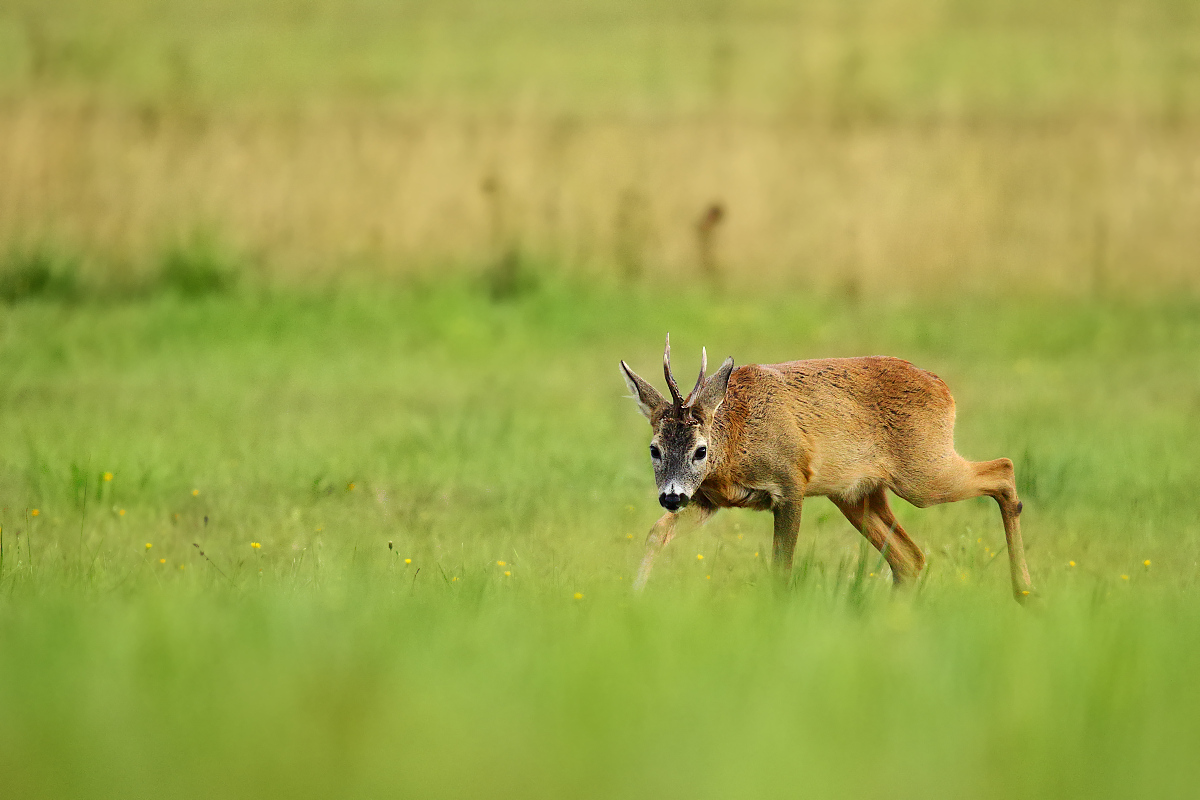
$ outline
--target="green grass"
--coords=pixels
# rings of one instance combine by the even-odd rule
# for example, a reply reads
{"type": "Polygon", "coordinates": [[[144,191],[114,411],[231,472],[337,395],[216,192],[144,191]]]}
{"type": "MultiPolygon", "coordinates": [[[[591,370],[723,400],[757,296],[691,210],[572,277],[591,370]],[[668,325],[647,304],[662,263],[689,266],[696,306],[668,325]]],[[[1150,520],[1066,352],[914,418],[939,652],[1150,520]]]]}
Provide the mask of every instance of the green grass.
{"type": "Polygon", "coordinates": [[[1186,796],[1194,784],[1200,650],[1190,634],[1199,623],[1200,516],[1197,512],[1200,309],[1193,304],[854,304],[816,296],[677,296],[543,282],[501,302],[473,283],[285,294],[246,286],[222,295],[151,294],[125,303],[33,299],[0,308],[0,467],[4,556],[0,585],[0,773],[8,797],[314,796],[661,797],[864,796],[941,797],[1186,796]],[[670,545],[642,598],[627,588],[646,531],[658,514],[645,449],[648,430],[618,380],[618,358],[651,375],[668,328],[680,367],[701,347],[741,362],[884,352],[907,357],[945,377],[959,400],[959,450],[976,459],[1010,455],[1018,464],[1030,565],[1045,601],[1031,612],[1009,599],[1000,515],[989,500],[897,513],[931,558],[920,589],[897,597],[860,538],[824,499],[807,504],[794,584],[781,588],[768,573],[770,515],[728,511],[670,545]]]}
{"type": "Polygon", "coordinates": [[[1192,797],[1197,786],[1200,538],[1200,304],[1169,294],[1190,281],[1191,130],[1200,110],[1200,16],[1189,0],[703,2],[232,2],[16,0],[0,8],[0,152],[10,154],[0,263],[0,798],[219,797],[1192,797]],[[958,449],[975,460],[1009,455],[1017,464],[1028,558],[1042,602],[1027,610],[1010,600],[1000,515],[990,499],[896,513],[930,558],[920,586],[898,596],[877,557],[825,499],[807,503],[794,580],[783,586],[769,572],[770,515],[729,511],[670,545],[642,597],[628,587],[657,508],[646,450],[649,429],[624,395],[617,359],[653,376],[667,329],[683,375],[702,347],[744,363],[827,355],[898,354],[942,375],[959,401],[958,449]],[[844,295],[683,290],[694,217],[715,196],[730,206],[727,286],[755,285],[774,268],[790,286],[844,286],[844,295]],[[604,275],[608,249],[639,261],[626,283],[584,286],[555,275],[604,275]],[[353,285],[358,281],[418,265],[408,283],[353,285]],[[1005,300],[956,297],[957,279],[1005,300]],[[1031,263],[1052,277],[1045,293],[1025,273],[1031,263]]]}

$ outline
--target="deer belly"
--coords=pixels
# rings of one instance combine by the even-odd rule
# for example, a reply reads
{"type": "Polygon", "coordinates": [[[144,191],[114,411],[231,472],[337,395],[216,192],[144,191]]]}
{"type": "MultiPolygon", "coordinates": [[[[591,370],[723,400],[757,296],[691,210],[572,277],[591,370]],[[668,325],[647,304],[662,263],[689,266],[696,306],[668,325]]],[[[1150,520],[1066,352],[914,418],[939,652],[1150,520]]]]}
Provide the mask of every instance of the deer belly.
{"type": "Polygon", "coordinates": [[[850,499],[859,498],[873,491],[884,482],[886,476],[865,470],[819,470],[814,472],[805,488],[805,496],[823,496],[850,499]]]}

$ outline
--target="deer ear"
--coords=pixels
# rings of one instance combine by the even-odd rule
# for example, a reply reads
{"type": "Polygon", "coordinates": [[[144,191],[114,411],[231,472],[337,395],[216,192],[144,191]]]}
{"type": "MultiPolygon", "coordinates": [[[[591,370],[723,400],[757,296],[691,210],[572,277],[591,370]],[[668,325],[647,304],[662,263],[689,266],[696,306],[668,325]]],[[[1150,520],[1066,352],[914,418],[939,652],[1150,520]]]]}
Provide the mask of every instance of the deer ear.
{"type": "Polygon", "coordinates": [[[640,411],[649,421],[655,413],[668,403],[665,398],[652,386],[630,369],[625,362],[621,360],[620,364],[623,377],[632,397],[638,405],[640,411]]]}
{"type": "Polygon", "coordinates": [[[706,420],[711,421],[725,398],[731,373],[734,368],[734,361],[731,356],[725,360],[717,372],[707,379],[693,405],[694,409],[698,411],[706,420]]]}

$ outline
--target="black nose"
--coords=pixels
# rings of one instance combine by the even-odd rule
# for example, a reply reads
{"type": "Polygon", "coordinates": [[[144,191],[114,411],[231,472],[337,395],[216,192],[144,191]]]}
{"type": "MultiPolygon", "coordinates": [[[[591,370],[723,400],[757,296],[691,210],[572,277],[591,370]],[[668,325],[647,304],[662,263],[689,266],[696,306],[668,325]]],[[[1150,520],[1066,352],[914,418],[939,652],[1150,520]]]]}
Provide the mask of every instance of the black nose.
{"type": "Polygon", "coordinates": [[[687,505],[690,499],[687,494],[664,493],[659,496],[659,503],[669,511],[675,511],[687,505]]]}

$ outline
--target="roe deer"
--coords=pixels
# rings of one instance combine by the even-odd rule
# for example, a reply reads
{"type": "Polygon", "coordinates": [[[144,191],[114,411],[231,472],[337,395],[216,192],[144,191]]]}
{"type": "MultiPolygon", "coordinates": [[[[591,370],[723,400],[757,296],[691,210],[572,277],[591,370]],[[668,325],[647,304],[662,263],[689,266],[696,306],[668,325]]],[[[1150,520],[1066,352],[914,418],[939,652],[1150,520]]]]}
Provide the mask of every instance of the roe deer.
{"type": "Polygon", "coordinates": [[[700,525],[722,506],[770,510],[774,516],[773,562],[784,575],[791,570],[805,496],[826,496],[887,560],[897,585],[916,578],[926,562],[923,553],[894,518],[887,499],[887,489],[919,507],[988,495],[997,500],[1004,522],[1013,594],[1021,602],[1032,592],[1018,519],[1023,507],[1017,495],[1012,461],[1006,458],[982,462],[965,461],[953,448],[955,403],[946,385],[935,375],[892,357],[829,358],[735,368],[730,357],[712,377],[706,377],[706,355],[703,351],[699,378],[687,398],[682,397],[671,371],[669,334],[664,355],[664,375],[672,397],[670,401],[621,361],[622,374],[635,402],[654,430],[650,450],[661,505],[668,511],[653,525],[634,587],[645,586],[656,554],[673,538],[680,515],[689,512],[700,525]]]}

